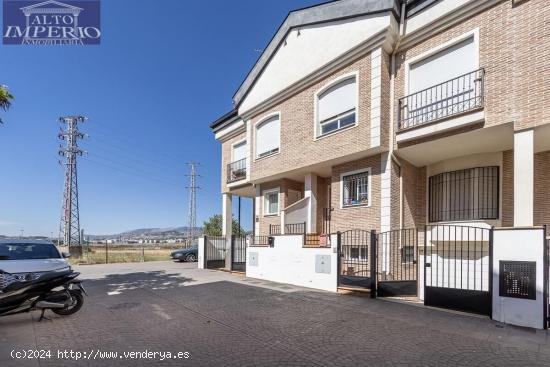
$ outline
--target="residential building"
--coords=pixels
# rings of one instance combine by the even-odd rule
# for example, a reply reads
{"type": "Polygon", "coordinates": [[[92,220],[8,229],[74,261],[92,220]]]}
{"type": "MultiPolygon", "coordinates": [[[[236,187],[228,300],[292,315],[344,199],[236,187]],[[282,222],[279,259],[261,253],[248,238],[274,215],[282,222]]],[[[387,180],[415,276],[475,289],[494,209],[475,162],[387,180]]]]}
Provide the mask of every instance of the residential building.
{"type": "Polygon", "coordinates": [[[327,209],[331,209],[331,231],[364,227],[384,231],[441,222],[477,222],[500,226],[524,226],[550,224],[550,111],[548,107],[550,79],[547,40],[550,12],[544,1],[446,0],[435,1],[343,0],[291,12],[285,20],[234,96],[235,109],[210,125],[222,146],[222,190],[226,233],[230,230],[230,211],[232,196],[255,198],[255,235],[269,234],[270,225],[280,225],[283,234],[286,224],[306,222],[306,233],[326,232],[327,209]]]}
{"type": "MultiPolygon", "coordinates": [[[[231,203],[234,196],[254,198],[254,232],[256,236],[297,233],[319,236],[318,245],[324,245],[323,234],[361,230],[382,234],[397,230],[424,229],[414,243],[430,242],[435,251],[451,252],[450,242],[462,254],[467,244],[476,243],[481,254],[473,256],[487,278],[491,266],[482,260],[489,256],[489,236],[471,241],[483,228],[540,226],[550,224],[550,26],[550,8],[545,0],[340,0],[290,12],[233,97],[234,109],[210,125],[222,148],[222,180],[224,235],[231,234],[231,203]],[[441,232],[427,232],[426,226],[454,226],[441,232]],[[476,228],[457,235],[465,227],[476,228]],[[438,236],[448,236],[443,240],[433,240],[438,236]]],[[[398,250],[380,265],[386,274],[392,273],[392,257],[399,263],[415,264],[407,270],[425,276],[417,270],[418,249],[402,245],[402,231],[398,250]]],[[[345,246],[338,250],[350,261],[355,261],[355,266],[343,265],[356,273],[368,256],[369,247],[345,246]]],[[[488,290],[490,281],[481,284],[467,289],[488,290]]]]}

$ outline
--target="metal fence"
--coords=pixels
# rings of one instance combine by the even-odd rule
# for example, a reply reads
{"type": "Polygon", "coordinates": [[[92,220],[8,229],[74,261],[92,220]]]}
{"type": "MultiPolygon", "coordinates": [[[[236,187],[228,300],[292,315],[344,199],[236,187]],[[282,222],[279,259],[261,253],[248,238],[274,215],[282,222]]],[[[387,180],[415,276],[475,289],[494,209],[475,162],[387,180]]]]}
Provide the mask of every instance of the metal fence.
{"type": "Polygon", "coordinates": [[[398,120],[398,129],[400,130],[414,127],[455,115],[483,107],[484,103],[484,69],[482,68],[406,96],[399,99],[398,120]]]}
{"type": "Polygon", "coordinates": [[[231,271],[246,271],[246,258],[247,236],[231,236],[231,271]]]}
{"type": "Polygon", "coordinates": [[[192,246],[191,244],[139,244],[117,243],[111,243],[107,244],[92,244],[82,246],[81,256],[71,257],[70,261],[75,264],[100,264],[115,263],[138,262],[161,261],[170,260],[170,254],[176,250],[188,248],[192,246]]]}
{"type": "Polygon", "coordinates": [[[206,268],[221,268],[225,267],[226,250],[227,242],[226,237],[220,236],[204,236],[205,250],[205,262],[206,268]]]}
{"type": "Polygon", "coordinates": [[[285,234],[304,234],[305,236],[306,230],[306,224],[304,221],[303,223],[287,224],[285,224],[285,234]]]}
{"type": "Polygon", "coordinates": [[[275,224],[271,224],[269,227],[269,234],[272,235],[280,235],[281,233],[281,225],[275,224]]]}

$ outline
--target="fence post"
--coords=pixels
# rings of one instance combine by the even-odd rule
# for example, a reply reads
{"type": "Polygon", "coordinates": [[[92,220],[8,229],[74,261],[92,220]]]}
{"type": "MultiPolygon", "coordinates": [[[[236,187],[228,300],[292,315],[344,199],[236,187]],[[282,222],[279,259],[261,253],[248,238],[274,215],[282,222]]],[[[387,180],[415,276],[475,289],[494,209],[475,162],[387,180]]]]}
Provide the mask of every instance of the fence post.
{"type": "Polygon", "coordinates": [[[142,252],[141,261],[144,262],[145,262],[144,251],[144,246],[142,243],[142,252]]]}
{"type": "Polygon", "coordinates": [[[229,270],[231,271],[235,270],[233,268],[234,261],[234,257],[235,239],[235,235],[232,234],[231,236],[230,253],[230,265],[229,270]]]}
{"type": "Polygon", "coordinates": [[[303,247],[305,247],[307,242],[306,240],[307,234],[307,222],[303,222],[303,247]]]}
{"type": "MultiPolygon", "coordinates": [[[[424,273],[423,280],[424,284],[422,285],[423,287],[423,300],[425,304],[426,290],[427,278],[427,240],[428,234],[427,230],[428,228],[426,224],[424,227],[424,257],[423,268],[424,266],[423,273],[424,273]]],[[[430,256],[431,260],[432,256],[430,256]]]]}
{"type": "Polygon", "coordinates": [[[105,263],[108,264],[108,243],[106,240],[105,247],[105,252],[106,250],[105,259],[105,263]]]}
{"type": "Polygon", "coordinates": [[[370,241],[371,247],[371,288],[370,292],[371,298],[377,298],[377,240],[376,231],[372,229],[371,233],[371,237],[370,241]]]}
{"type": "Polygon", "coordinates": [[[548,329],[550,326],[550,318],[549,314],[550,308],[550,294],[549,296],[550,286],[549,284],[550,280],[549,268],[550,264],[550,253],[549,255],[550,247],[550,239],[547,239],[548,231],[547,225],[544,225],[543,234],[543,264],[544,268],[543,275],[543,318],[544,316],[543,325],[544,329],[548,329]]]}
{"type": "MultiPolygon", "coordinates": [[[[489,230],[489,280],[488,278],[489,284],[489,292],[491,301],[490,304],[490,314],[489,316],[492,320],[493,308],[493,290],[494,292],[493,285],[493,265],[494,267],[493,261],[494,263],[493,254],[493,242],[494,226],[492,226],[489,230]]],[[[483,277],[483,274],[481,274],[481,277],[483,277]]]]}
{"type": "Polygon", "coordinates": [[[205,234],[203,237],[203,259],[202,257],[203,265],[203,269],[207,269],[207,237],[205,234]]]}
{"type": "Polygon", "coordinates": [[[340,279],[341,269],[341,233],[339,230],[337,233],[337,287],[338,287],[340,279]]]}

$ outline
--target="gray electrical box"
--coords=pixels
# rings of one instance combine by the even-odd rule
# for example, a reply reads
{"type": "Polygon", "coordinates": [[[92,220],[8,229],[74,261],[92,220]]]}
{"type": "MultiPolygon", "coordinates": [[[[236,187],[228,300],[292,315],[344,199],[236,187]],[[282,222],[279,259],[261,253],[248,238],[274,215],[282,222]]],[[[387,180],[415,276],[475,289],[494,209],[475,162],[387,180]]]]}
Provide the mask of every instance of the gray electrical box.
{"type": "Polygon", "coordinates": [[[250,252],[249,254],[249,258],[248,265],[251,266],[257,267],[258,266],[258,262],[259,254],[258,252],[250,252]]]}
{"type": "Polygon", "coordinates": [[[318,273],[330,274],[331,272],[331,256],[329,255],[316,255],[315,268],[315,272],[318,273]]]}

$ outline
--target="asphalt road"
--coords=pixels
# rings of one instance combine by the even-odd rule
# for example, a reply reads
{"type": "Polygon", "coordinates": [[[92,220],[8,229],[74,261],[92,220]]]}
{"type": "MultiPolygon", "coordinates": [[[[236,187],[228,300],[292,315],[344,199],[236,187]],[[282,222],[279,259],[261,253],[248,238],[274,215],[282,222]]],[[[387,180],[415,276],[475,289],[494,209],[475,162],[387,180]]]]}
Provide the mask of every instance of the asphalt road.
{"type": "Polygon", "coordinates": [[[157,364],[168,366],[398,366],[550,366],[550,336],[547,332],[520,329],[498,324],[486,318],[468,316],[381,300],[320,292],[245,278],[238,275],[196,268],[196,264],[154,262],[148,263],[83,266],[79,268],[89,294],[82,312],[70,317],[60,317],[49,313],[51,320],[38,323],[38,313],[0,318],[0,366],[137,366],[157,364]],[[43,358],[22,359],[12,358],[25,354],[43,358]]]}

